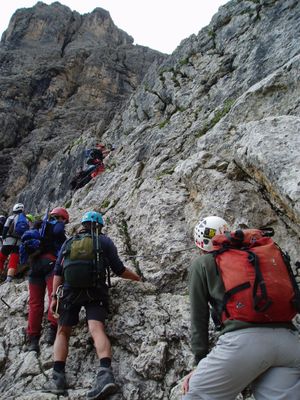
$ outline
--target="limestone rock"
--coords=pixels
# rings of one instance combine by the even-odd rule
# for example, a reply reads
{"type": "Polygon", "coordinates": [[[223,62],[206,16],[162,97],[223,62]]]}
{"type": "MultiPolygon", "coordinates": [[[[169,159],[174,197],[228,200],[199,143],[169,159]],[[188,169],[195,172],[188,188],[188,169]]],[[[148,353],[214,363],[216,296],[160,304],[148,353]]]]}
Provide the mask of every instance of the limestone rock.
{"type": "Polygon", "coordinates": [[[156,59],[162,60],[164,55],[145,47],[133,45],[133,39],[115,26],[107,11],[99,8],[90,13],[82,16],[57,2],[49,6],[40,2],[32,8],[18,10],[12,18],[9,26],[2,37],[0,48],[0,69],[1,73],[0,118],[1,125],[0,148],[5,156],[0,162],[1,181],[2,210],[7,209],[18,194],[23,191],[23,197],[33,211],[39,209],[40,198],[25,194],[30,183],[41,188],[45,194],[44,203],[63,197],[68,190],[72,176],[66,170],[76,170],[83,161],[72,149],[78,149],[78,143],[89,143],[88,137],[79,139],[84,130],[90,129],[94,141],[98,140],[117,110],[132,93],[141,81],[151,63],[156,59]],[[58,188],[46,177],[50,175],[57,181],[63,180],[65,184],[58,188]]]}
{"type": "MultiPolygon", "coordinates": [[[[71,217],[68,234],[75,233],[84,212],[92,209],[103,213],[106,233],[113,239],[125,264],[143,276],[143,282],[129,282],[112,277],[110,314],[106,328],[113,345],[113,370],[121,389],[114,399],[147,400],[180,400],[182,378],[193,368],[193,356],[190,349],[189,308],[187,281],[189,266],[198,253],[193,242],[193,229],[200,216],[211,214],[223,216],[233,227],[274,227],[276,242],[290,253],[293,265],[299,257],[299,204],[300,168],[297,150],[299,146],[299,23],[300,3],[296,0],[272,0],[246,1],[232,0],[220,9],[208,26],[189,38],[184,39],[173,54],[169,56],[132,44],[133,39],[114,25],[107,12],[99,9],[83,17],[56,3],[49,6],[39,2],[34,8],[17,11],[2,39],[0,50],[1,85],[0,104],[1,137],[0,144],[3,151],[0,157],[1,209],[5,211],[16,199],[24,201],[28,210],[42,214],[48,204],[67,206],[71,217]],[[70,178],[84,160],[83,150],[98,140],[116,145],[105,172],[74,193],[69,190],[70,178]]],[[[0,293],[12,308],[2,305],[5,312],[0,315],[0,393],[20,399],[52,399],[51,395],[40,394],[39,389],[51,372],[52,352],[41,337],[42,352],[39,357],[25,353],[26,305],[28,294],[26,282],[18,281],[9,288],[6,284],[0,287],[0,293]],[[33,364],[28,369],[21,366],[31,359],[33,364]]],[[[67,371],[70,399],[80,399],[91,386],[98,364],[82,313],[71,340],[67,371]]],[[[209,332],[212,344],[215,338],[212,325],[209,332]]],[[[299,315],[294,322],[299,328],[299,315]]],[[[248,391],[244,398],[251,398],[248,391]]]]}

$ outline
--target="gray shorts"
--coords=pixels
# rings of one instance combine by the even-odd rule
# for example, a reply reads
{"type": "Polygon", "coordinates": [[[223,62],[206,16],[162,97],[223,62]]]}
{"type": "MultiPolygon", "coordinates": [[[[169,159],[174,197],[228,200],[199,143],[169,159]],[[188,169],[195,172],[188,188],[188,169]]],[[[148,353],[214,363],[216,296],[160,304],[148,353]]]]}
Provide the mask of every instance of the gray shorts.
{"type": "Polygon", "coordinates": [[[235,400],[239,393],[246,387],[251,384],[253,394],[256,400],[300,400],[300,342],[298,333],[284,328],[248,328],[227,333],[221,336],[212,351],[205,358],[200,361],[189,382],[189,391],[182,399],[187,400],[235,400]]]}

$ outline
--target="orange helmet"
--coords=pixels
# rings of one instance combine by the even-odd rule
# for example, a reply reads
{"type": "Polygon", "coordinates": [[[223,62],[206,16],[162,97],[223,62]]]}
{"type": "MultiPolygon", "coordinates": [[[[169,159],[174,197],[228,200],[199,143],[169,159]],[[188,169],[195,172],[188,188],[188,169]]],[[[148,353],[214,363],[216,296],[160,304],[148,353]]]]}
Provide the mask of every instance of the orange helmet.
{"type": "Polygon", "coordinates": [[[50,212],[50,216],[57,216],[61,217],[66,220],[66,223],[70,222],[69,221],[69,215],[66,209],[61,207],[56,207],[50,212]]]}

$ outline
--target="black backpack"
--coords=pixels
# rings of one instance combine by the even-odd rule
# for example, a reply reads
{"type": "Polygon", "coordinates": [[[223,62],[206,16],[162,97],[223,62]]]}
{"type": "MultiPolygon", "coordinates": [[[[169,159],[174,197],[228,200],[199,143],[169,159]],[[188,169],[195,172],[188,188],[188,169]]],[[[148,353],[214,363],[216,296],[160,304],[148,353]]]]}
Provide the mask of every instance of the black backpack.
{"type": "Polygon", "coordinates": [[[66,243],[64,251],[63,268],[63,276],[64,280],[71,288],[80,288],[84,289],[101,287],[106,284],[107,273],[108,271],[108,281],[110,287],[109,276],[109,269],[106,265],[99,235],[87,233],[79,233],[73,237],[66,243]]]}

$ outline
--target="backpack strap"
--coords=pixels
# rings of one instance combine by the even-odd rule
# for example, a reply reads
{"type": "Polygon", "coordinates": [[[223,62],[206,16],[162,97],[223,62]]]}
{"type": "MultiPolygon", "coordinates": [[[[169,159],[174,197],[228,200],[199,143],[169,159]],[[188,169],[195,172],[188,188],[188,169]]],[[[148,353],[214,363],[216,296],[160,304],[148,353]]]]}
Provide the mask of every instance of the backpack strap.
{"type": "Polygon", "coordinates": [[[19,215],[17,214],[12,218],[10,218],[9,226],[8,229],[7,236],[14,237],[15,239],[14,232],[16,223],[19,215]]]}
{"type": "MultiPolygon", "coordinates": [[[[293,300],[293,304],[298,313],[300,313],[300,290],[293,271],[291,265],[290,261],[290,257],[288,253],[283,251],[277,244],[276,245],[280,251],[288,271],[291,283],[293,287],[295,296],[293,300]]],[[[295,264],[296,268],[296,274],[298,274],[298,271],[300,267],[300,263],[298,260],[295,264]]]]}
{"type": "Polygon", "coordinates": [[[95,222],[92,222],[92,227],[91,229],[93,244],[95,251],[95,258],[96,274],[96,278],[98,282],[100,282],[105,281],[106,277],[106,271],[107,273],[107,284],[109,288],[111,287],[110,272],[109,266],[105,265],[104,260],[103,250],[101,245],[99,228],[95,222]]]}
{"type": "MultiPolygon", "coordinates": [[[[227,309],[227,304],[231,297],[235,294],[250,287],[251,287],[250,282],[245,282],[225,292],[222,303],[221,308],[221,313],[224,312],[227,318],[231,317],[227,309]]],[[[216,256],[234,248],[234,247],[229,246],[228,244],[224,244],[222,248],[215,250],[211,252],[215,258],[216,261],[216,256]]],[[[225,235],[229,238],[227,239],[231,239],[230,234],[229,232],[225,232],[225,235]]],[[[218,267],[217,269],[217,274],[218,272],[218,267]]],[[[221,320],[221,318],[218,319],[221,320]]]]}
{"type": "Polygon", "coordinates": [[[237,293],[250,287],[251,287],[250,282],[245,282],[231,289],[226,292],[223,298],[223,303],[222,310],[229,319],[230,315],[227,309],[227,304],[231,297],[232,296],[237,293]]]}
{"type": "MultiPolygon", "coordinates": [[[[259,262],[258,258],[255,253],[246,248],[238,248],[238,250],[247,252],[249,261],[253,266],[255,270],[255,279],[253,287],[252,294],[254,309],[258,312],[264,312],[271,306],[272,302],[267,295],[267,291],[266,287],[261,271],[259,267],[259,262]],[[261,293],[260,297],[257,293],[259,287],[260,289],[261,293]]],[[[227,309],[227,304],[231,297],[235,294],[243,290],[250,288],[251,286],[250,282],[245,282],[225,292],[223,300],[222,310],[229,319],[230,315],[227,309]]],[[[237,250],[237,248],[226,244],[221,248],[212,252],[216,260],[216,256],[225,252],[231,249],[237,250]]]]}
{"type": "Polygon", "coordinates": [[[249,250],[245,250],[248,254],[248,259],[249,261],[253,266],[255,270],[255,280],[254,282],[252,295],[254,303],[254,309],[258,312],[263,312],[267,310],[271,305],[272,304],[272,300],[268,297],[267,293],[267,289],[259,266],[259,260],[256,254],[252,252],[249,250]],[[258,293],[258,288],[260,288],[261,292],[261,296],[258,296],[257,291],[258,293]]]}
{"type": "Polygon", "coordinates": [[[223,325],[221,317],[223,309],[222,308],[223,304],[222,301],[218,301],[210,296],[209,297],[210,311],[211,317],[217,331],[220,331],[223,327],[223,325]]]}

